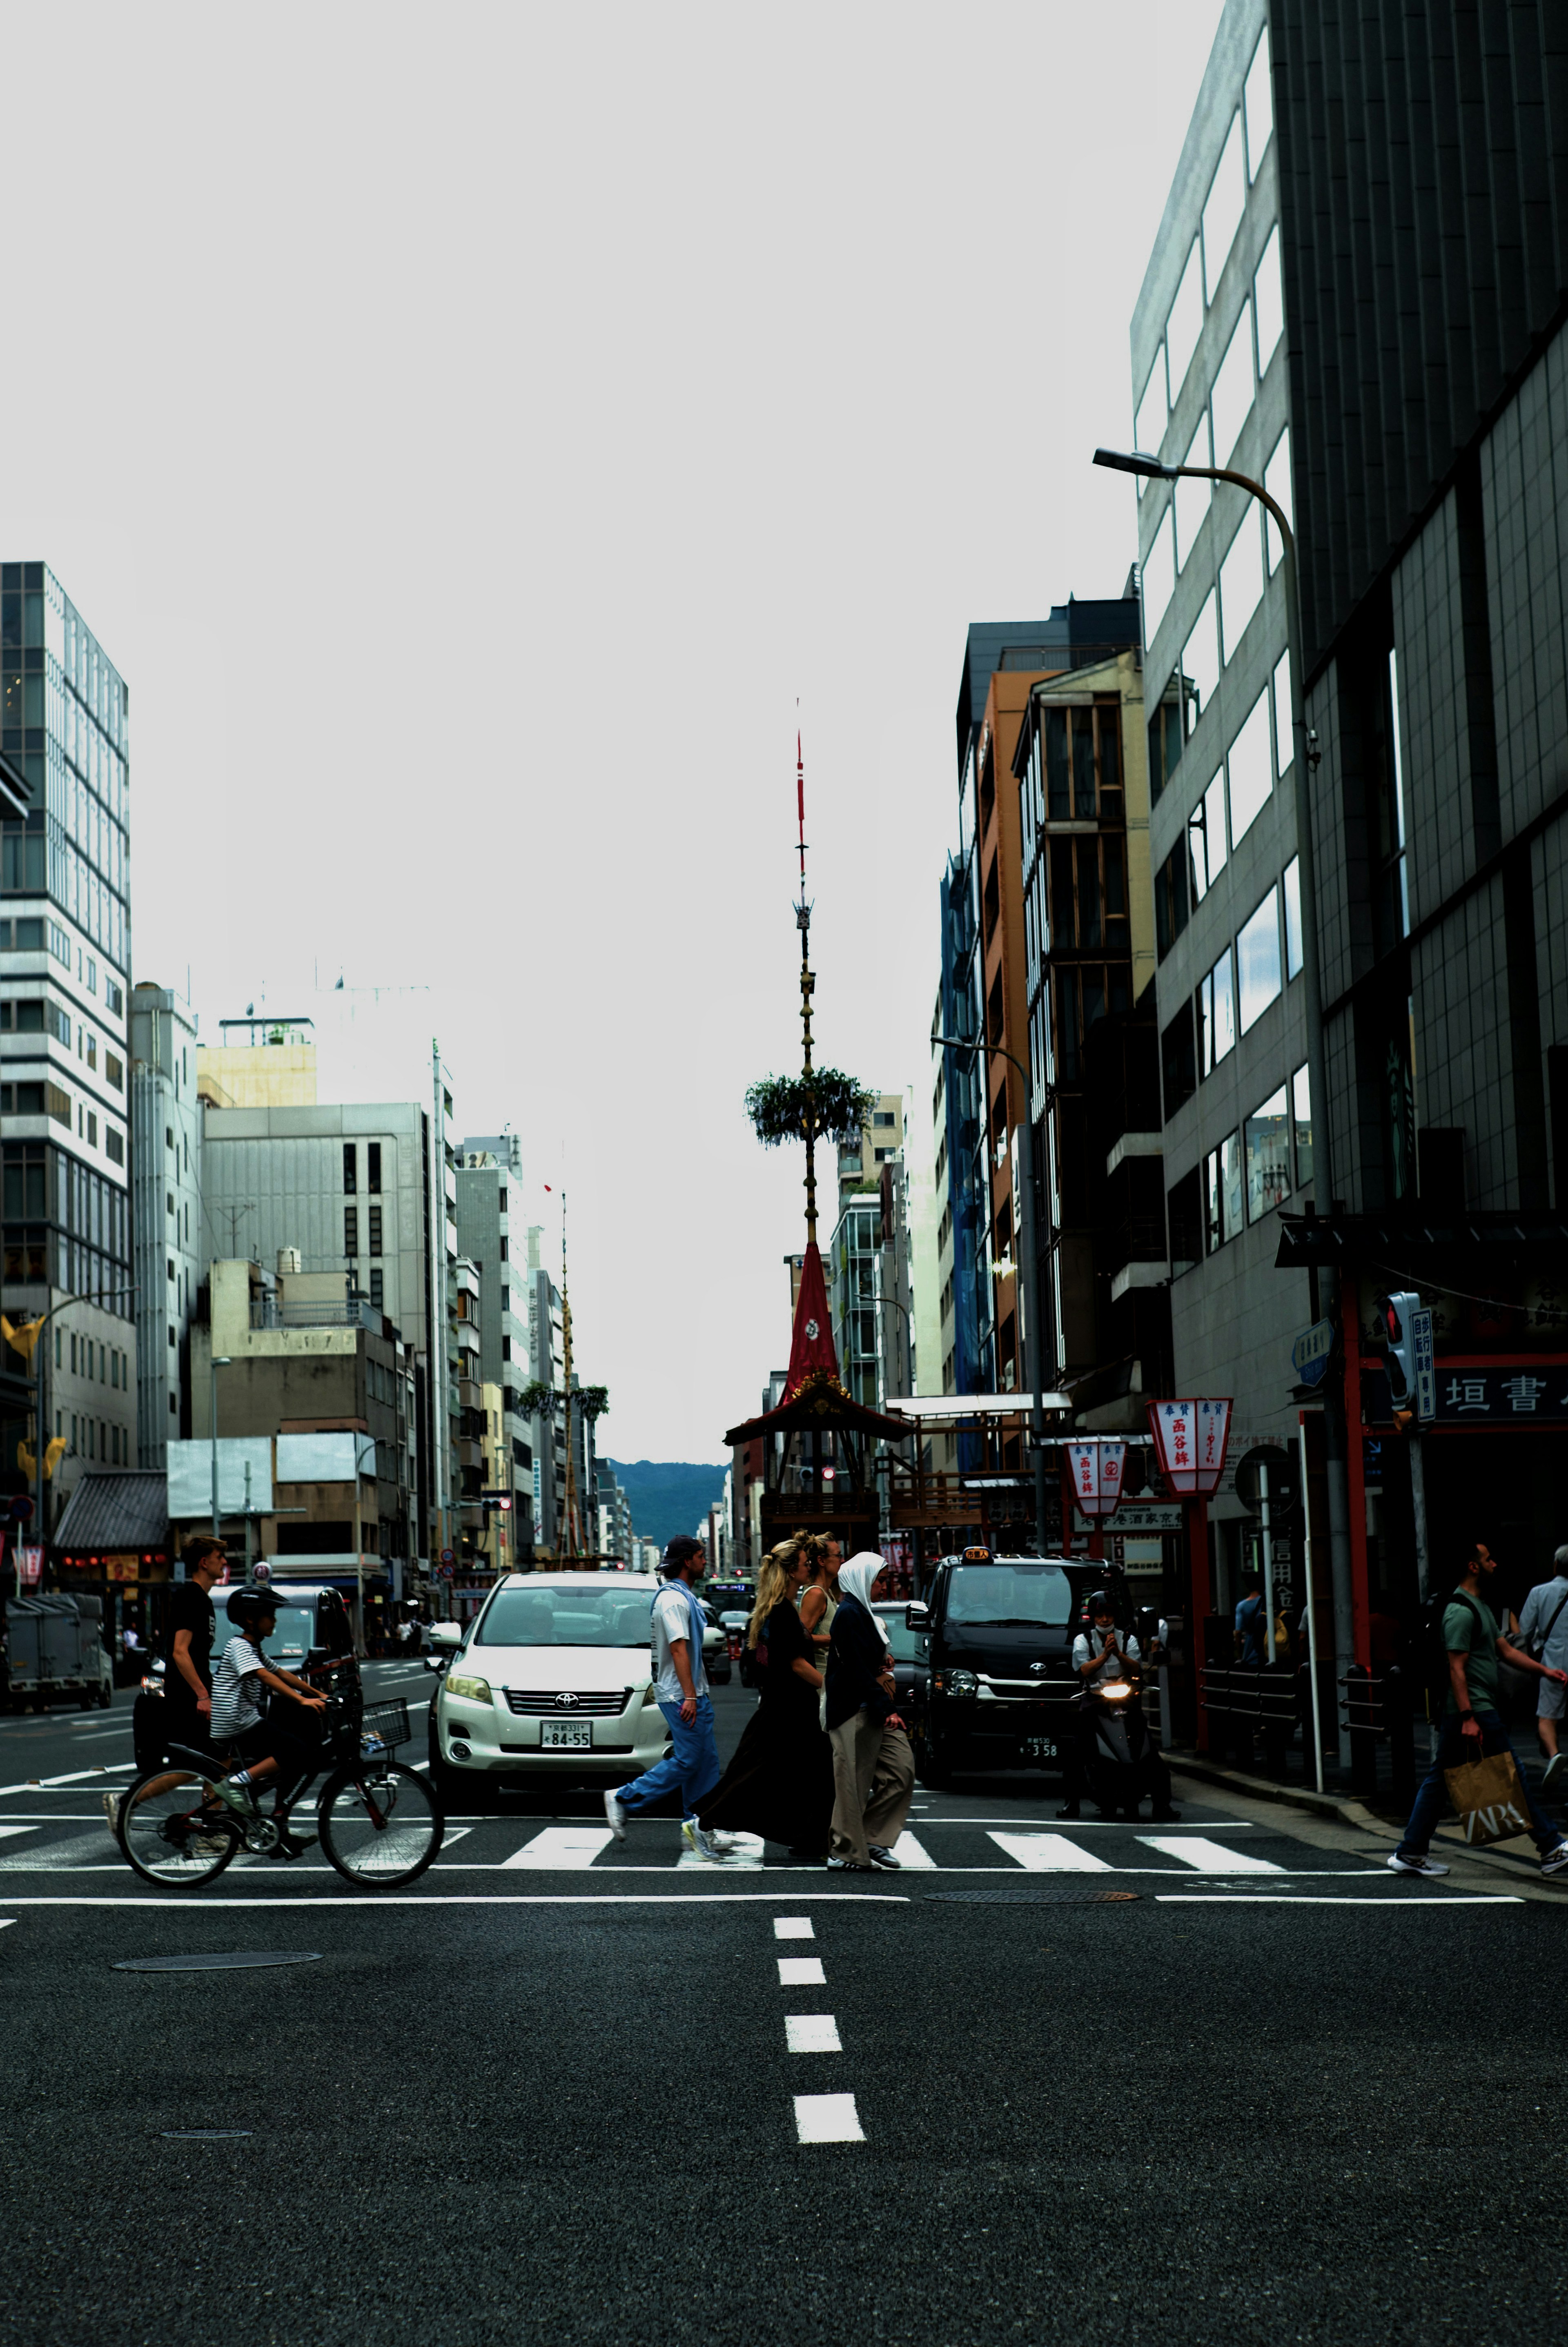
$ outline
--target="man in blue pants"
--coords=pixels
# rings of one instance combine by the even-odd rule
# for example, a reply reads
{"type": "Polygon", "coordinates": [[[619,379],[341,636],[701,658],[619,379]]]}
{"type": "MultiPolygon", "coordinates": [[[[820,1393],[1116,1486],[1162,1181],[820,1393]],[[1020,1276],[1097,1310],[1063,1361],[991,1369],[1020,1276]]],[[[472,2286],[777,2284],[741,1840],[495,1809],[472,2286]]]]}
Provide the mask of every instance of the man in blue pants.
{"type": "Polygon", "coordinates": [[[688,1846],[702,1859],[720,1859],[734,1846],[733,1836],[704,1832],[696,1820],[701,1801],[721,1778],[712,1703],[702,1660],[704,1617],[692,1588],[706,1566],[704,1544],[692,1536],[677,1535],[668,1543],[663,1559],[664,1584],[652,1600],[654,1694],[671,1734],[673,1751],[638,1778],[604,1795],[606,1818],[617,1840],[625,1840],[626,1813],[646,1809],[679,1788],[682,1808],[682,1835],[688,1846]]]}

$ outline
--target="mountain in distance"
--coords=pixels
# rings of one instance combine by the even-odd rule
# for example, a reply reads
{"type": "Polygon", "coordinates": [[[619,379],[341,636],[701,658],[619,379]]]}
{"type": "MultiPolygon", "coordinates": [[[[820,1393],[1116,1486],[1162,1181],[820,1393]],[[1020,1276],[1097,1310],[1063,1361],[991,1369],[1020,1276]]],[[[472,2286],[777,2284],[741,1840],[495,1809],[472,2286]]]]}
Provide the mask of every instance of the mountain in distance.
{"type": "Polygon", "coordinates": [[[605,1463],[611,1468],[629,1500],[634,1530],[639,1536],[658,1542],[662,1548],[674,1534],[693,1532],[712,1504],[721,1500],[727,1467],[685,1462],[625,1462],[607,1458],[605,1463]]]}

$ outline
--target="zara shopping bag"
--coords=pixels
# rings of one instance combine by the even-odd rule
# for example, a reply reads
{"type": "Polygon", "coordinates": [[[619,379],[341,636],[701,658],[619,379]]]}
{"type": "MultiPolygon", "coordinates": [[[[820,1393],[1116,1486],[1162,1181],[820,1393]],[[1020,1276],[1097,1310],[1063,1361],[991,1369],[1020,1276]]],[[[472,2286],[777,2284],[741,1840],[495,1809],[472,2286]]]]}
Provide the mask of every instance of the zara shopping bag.
{"type": "Polygon", "coordinates": [[[1531,1830],[1531,1819],[1513,1753],[1503,1751],[1445,1770],[1445,1782],[1468,1842],[1479,1846],[1531,1830]]]}

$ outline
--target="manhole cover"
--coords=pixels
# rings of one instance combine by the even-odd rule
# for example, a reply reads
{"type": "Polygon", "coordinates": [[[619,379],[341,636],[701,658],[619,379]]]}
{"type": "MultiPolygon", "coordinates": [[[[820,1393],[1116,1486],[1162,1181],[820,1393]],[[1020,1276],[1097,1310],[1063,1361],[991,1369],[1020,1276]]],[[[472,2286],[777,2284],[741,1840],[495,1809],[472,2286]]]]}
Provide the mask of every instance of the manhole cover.
{"type": "Polygon", "coordinates": [[[1072,1904],[1126,1903],[1137,1901],[1141,1894],[1130,1890],[1087,1891],[1065,1888],[1034,1889],[997,1888],[928,1892],[926,1899],[948,1903],[984,1904],[1072,1904]]]}
{"type": "Polygon", "coordinates": [[[181,1973],[293,1965],[322,1960],[318,1952],[256,1952],[243,1951],[202,1954],[165,1956],[118,1961],[111,1968],[135,1973],[177,1972],[181,1973]]]}

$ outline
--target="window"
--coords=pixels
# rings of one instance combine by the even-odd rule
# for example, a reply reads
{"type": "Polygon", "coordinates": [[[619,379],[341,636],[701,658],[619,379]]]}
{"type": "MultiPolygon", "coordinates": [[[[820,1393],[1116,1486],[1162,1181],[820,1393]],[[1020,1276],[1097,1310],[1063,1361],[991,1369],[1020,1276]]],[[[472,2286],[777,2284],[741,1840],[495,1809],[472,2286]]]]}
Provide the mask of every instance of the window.
{"type": "Polygon", "coordinates": [[[499,1260],[503,1263],[508,1262],[508,1237],[504,1234],[499,1236],[499,1260]]]}
{"type": "Polygon", "coordinates": [[[1193,904],[1200,903],[1225,866],[1227,855],[1224,773],[1215,776],[1191,815],[1188,826],[1193,904]]]}
{"type": "Polygon", "coordinates": [[[89,956],[86,958],[85,978],[87,990],[96,996],[97,991],[97,966],[95,958],[89,956]]]}
{"type": "Polygon", "coordinates": [[[1126,950],[1129,944],[1124,845],[1119,834],[1053,837],[1050,848],[1051,949],[1126,950]]]}
{"type": "Polygon", "coordinates": [[[1167,1208],[1169,1259],[1173,1276],[1194,1268],[1203,1253],[1203,1218],[1199,1168],[1194,1168],[1175,1184],[1168,1193],[1167,1208]]]}
{"type": "Polygon", "coordinates": [[[1176,568],[1173,508],[1168,504],[1154,529],[1142,567],[1141,580],[1144,643],[1151,646],[1171,600],[1176,568]]]}
{"type": "MultiPolygon", "coordinates": [[[[1184,568],[1193,552],[1212,502],[1213,486],[1207,479],[1178,479],[1173,489],[1177,569],[1184,568]]],[[[1205,468],[1213,464],[1207,410],[1202,415],[1182,463],[1205,468]]]]}
{"type": "Polygon", "coordinates": [[[1242,120],[1239,110],[1234,118],[1203,212],[1203,239],[1207,294],[1210,304],[1214,301],[1223,272],[1245,210],[1247,182],[1245,164],[1242,120]]]}
{"type": "Polygon", "coordinates": [[[893,1127],[896,1122],[895,1114],[891,1112],[877,1111],[873,1113],[871,1122],[874,1127],[893,1127]]]}
{"type": "Polygon", "coordinates": [[[1296,1185],[1305,1186],[1312,1180],[1312,1126],[1308,1067],[1303,1065],[1295,1071],[1291,1081],[1292,1112],[1295,1131],[1296,1185]]]}
{"type": "Polygon", "coordinates": [[[86,1116],[86,1138],[89,1145],[96,1147],[97,1141],[97,1120],[96,1112],[88,1111],[86,1116]]]}
{"type": "Polygon", "coordinates": [[[97,1061],[97,1038],[89,1030],[86,1037],[86,1056],[88,1068],[96,1072],[97,1061]]]}
{"type": "Polygon", "coordinates": [[[1251,300],[1245,301],[1215,377],[1211,398],[1215,462],[1221,466],[1227,464],[1250,414],[1254,398],[1251,300]]]}
{"type": "Polygon", "coordinates": [[[105,1071],[106,1080],[112,1088],[124,1090],[124,1068],[120,1059],[106,1048],[105,1061],[105,1071]]]}
{"type": "Polygon", "coordinates": [[[1192,1005],[1184,1002],[1162,1034],[1162,1066],[1164,1117],[1168,1121],[1177,1108],[1193,1096],[1196,1087],[1196,1068],[1192,1005]]]}
{"type": "MultiPolygon", "coordinates": [[[[48,938],[49,950],[52,956],[65,964],[68,970],[73,961],[67,932],[61,927],[52,921],[48,925],[48,938]]],[[[23,925],[18,922],[18,933],[23,925]]]]}
{"type": "Polygon", "coordinates": [[[383,1211],[380,1205],[371,1205],[368,1211],[369,1229],[369,1252],[372,1256],[378,1257],[383,1254],[383,1211]]]}
{"type": "Polygon", "coordinates": [[[110,1011],[118,1016],[123,1014],[124,1002],[122,990],[117,983],[106,979],[105,992],[106,1005],[110,1011]]]}
{"type": "Polygon", "coordinates": [[[1179,847],[1169,856],[1155,876],[1155,902],[1157,945],[1159,957],[1163,959],[1184,929],[1189,917],[1189,857],[1184,848],[1179,847]]]}
{"type": "Polygon", "coordinates": [[[1227,759],[1232,846],[1238,845],[1267,802],[1272,785],[1272,761],[1266,691],[1256,701],[1232,744],[1227,759]]]}
{"type": "Polygon", "coordinates": [[[175,1149],[175,1142],[172,1129],[166,1126],[166,1148],[171,1151],[175,1149]]]}
{"type": "Polygon", "coordinates": [[[512,1357],[511,1350],[511,1339],[509,1335],[503,1334],[501,1339],[501,1354],[503,1361],[510,1361],[512,1357]]]}
{"type": "Polygon", "coordinates": [[[1278,886],[1271,888],[1236,938],[1240,1030],[1245,1034],[1279,994],[1281,988],[1278,886]]]}
{"type": "Polygon", "coordinates": [[[354,1195],[357,1191],[357,1146],[352,1143],[343,1144],[343,1193],[347,1195],[354,1195]]]}
{"type": "Polygon", "coordinates": [[[1220,596],[1225,659],[1227,665],[1239,650],[1248,626],[1261,600],[1264,588],[1263,543],[1256,510],[1250,501],[1223,562],[1220,574],[1220,596]]]}
{"type": "Polygon", "coordinates": [[[170,1193],[166,1193],[166,1214],[172,1218],[176,1213],[174,1195],[170,1193]]]}
{"type": "Polygon", "coordinates": [[[1173,405],[1178,399],[1200,335],[1204,321],[1201,254],[1199,241],[1195,238],[1167,322],[1167,341],[1170,392],[1173,405]]]}
{"type": "MultiPolygon", "coordinates": [[[[1260,381],[1265,374],[1283,333],[1283,290],[1279,229],[1276,224],[1271,233],[1255,272],[1254,289],[1257,333],[1257,365],[1260,381]]],[[[1265,483],[1274,494],[1273,483],[1265,483]]]]}
{"type": "Polygon", "coordinates": [[[1249,182],[1255,181],[1272,133],[1273,122],[1268,32],[1265,27],[1246,77],[1244,94],[1249,182]]]}
{"type": "Polygon", "coordinates": [[[1292,711],[1288,651],[1276,665],[1272,681],[1272,692],[1275,717],[1276,769],[1281,779],[1289,772],[1294,759],[1294,722],[1292,711]]]}
{"type": "Polygon", "coordinates": [[[343,1213],[343,1252],[346,1257],[352,1259],[357,1256],[359,1252],[359,1219],[357,1207],[347,1207],[343,1213]]]}
{"type": "Polygon", "coordinates": [[[1234,1132],[1203,1161],[1202,1202],[1205,1254],[1214,1254],[1219,1246],[1238,1236],[1244,1225],[1245,1189],[1240,1136],[1234,1132]]]}
{"type": "Polygon", "coordinates": [[[372,1307],[378,1311],[384,1308],[384,1272],[380,1265],[372,1265],[369,1274],[369,1295],[372,1307]]]}
{"type": "Polygon", "coordinates": [[[1200,1078],[1206,1079],[1233,1049],[1235,1040],[1235,998],[1231,953],[1229,947],[1198,987],[1195,1001],[1197,1023],[1197,1062],[1200,1078]]]}
{"type": "Polygon", "coordinates": [[[1387,748],[1382,761],[1378,802],[1377,840],[1382,861],[1379,893],[1379,927],[1383,947],[1409,934],[1409,914],[1405,796],[1402,765],[1397,651],[1389,651],[1384,719],[1387,748]]]}
{"type": "Polygon", "coordinates": [[[1156,803],[1169,783],[1182,756],[1184,732],[1180,702],[1174,692],[1175,680],[1171,681],[1149,721],[1149,781],[1152,804],[1156,803]]]}
{"type": "Polygon", "coordinates": [[[55,1121],[64,1125],[68,1131],[72,1123],[72,1103],[69,1094],[53,1083],[46,1083],[43,1088],[45,1112],[55,1121]]]}
{"type": "Polygon", "coordinates": [[[1289,1121],[1286,1086],[1282,1085],[1244,1124],[1247,1219],[1255,1223],[1283,1204],[1290,1192],[1289,1121]]]}
{"type": "Polygon", "coordinates": [[[370,1195],[378,1195],[382,1189],[382,1144],[376,1142],[367,1143],[367,1186],[370,1195]]]}
{"type": "Polygon", "coordinates": [[[1163,341],[1156,353],[1153,365],[1137,406],[1134,428],[1134,447],[1145,453],[1157,454],[1163,438],[1169,411],[1165,368],[1165,348],[1163,341]]]}
{"type": "Polygon", "coordinates": [[[105,1150],[111,1162],[123,1166],[125,1160],[124,1135],[106,1120],[104,1140],[105,1150]]]}
{"type": "Polygon", "coordinates": [[[1304,958],[1298,858],[1293,858],[1286,870],[1283,882],[1286,937],[1286,973],[1287,980],[1295,979],[1301,971],[1304,958]]]}
{"type": "Polygon", "coordinates": [[[1185,732],[1189,737],[1217,689],[1220,671],[1218,622],[1215,592],[1210,591],[1182,654],[1183,685],[1186,713],[1185,732]]]}
{"type": "MultiPolygon", "coordinates": [[[[1284,512],[1287,523],[1294,528],[1294,518],[1288,427],[1281,435],[1265,469],[1264,487],[1284,512]]],[[[1283,544],[1276,523],[1265,512],[1265,523],[1267,549],[1267,568],[1271,577],[1283,558],[1283,544]]]]}

